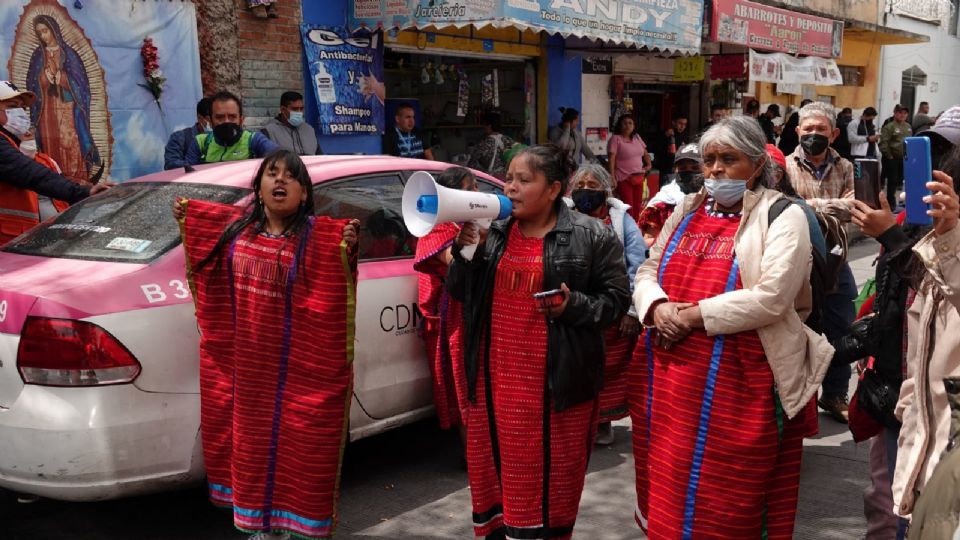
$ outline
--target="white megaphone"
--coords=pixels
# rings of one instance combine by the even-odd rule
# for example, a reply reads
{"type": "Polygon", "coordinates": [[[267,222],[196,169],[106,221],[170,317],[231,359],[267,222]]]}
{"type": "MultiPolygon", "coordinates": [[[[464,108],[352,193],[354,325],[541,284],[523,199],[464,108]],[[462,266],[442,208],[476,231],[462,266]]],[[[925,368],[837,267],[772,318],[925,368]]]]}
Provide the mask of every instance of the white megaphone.
{"type": "MultiPolygon", "coordinates": [[[[424,171],[419,171],[412,174],[406,183],[402,199],[402,211],[405,224],[410,233],[417,237],[426,236],[437,224],[451,222],[462,222],[473,221],[483,228],[488,228],[494,219],[504,219],[512,213],[512,202],[503,195],[451,189],[437,185],[432,175],[424,171]]],[[[472,260],[477,244],[462,247],[460,252],[465,259],[472,260]]]]}

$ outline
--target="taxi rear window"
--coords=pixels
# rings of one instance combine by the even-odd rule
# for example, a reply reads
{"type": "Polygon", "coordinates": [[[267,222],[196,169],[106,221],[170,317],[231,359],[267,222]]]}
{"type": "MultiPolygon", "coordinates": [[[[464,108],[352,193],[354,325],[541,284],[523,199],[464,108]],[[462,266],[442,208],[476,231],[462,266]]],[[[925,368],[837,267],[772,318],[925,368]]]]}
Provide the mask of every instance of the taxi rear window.
{"type": "Polygon", "coordinates": [[[178,197],[234,204],[250,192],[246,189],[205,184],[175,183],[129,183],[118,185],[103,193],[75,204],[53,219],[43,223],[5,245],[2,251],[21,254],[47,257],[144,264],[152,261],[180,243],[179,227],[172,214],[172,203],[178,197]]]}

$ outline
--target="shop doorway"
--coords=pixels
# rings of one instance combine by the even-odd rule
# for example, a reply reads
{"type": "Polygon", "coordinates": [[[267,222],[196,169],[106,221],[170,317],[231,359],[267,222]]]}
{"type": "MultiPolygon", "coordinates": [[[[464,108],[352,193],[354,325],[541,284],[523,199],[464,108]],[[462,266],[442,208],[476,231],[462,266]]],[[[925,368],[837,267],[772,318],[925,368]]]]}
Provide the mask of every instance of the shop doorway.
{"type": "Polygon", "coordinates": [[[902,72],[902,79],[900,104],[908,109],[908,122],[912,122],[913,115],[915,110],[917,90],[917,86],[926,85],[926,75],[918,66],[913,66],[902,72]]]}
{"type": "Polygon", "coordinates": [[[464,165],[475,145],[487,136],[481,123],[486,111],[500,112],[501,124],[500,133],[517,142],[530,144],[536,130],[536,65],[534,60],[521,57],[512,58],[455,56],[452,52],[448,54],[420,53],[389,49],[385,50],[385,82],[387,99],[385,129],[393,129],[394,117],[392,112],[399,103],[410,103],[416,111],[417,124],[425,143],[431,147],[436,160],[464,165]]]}

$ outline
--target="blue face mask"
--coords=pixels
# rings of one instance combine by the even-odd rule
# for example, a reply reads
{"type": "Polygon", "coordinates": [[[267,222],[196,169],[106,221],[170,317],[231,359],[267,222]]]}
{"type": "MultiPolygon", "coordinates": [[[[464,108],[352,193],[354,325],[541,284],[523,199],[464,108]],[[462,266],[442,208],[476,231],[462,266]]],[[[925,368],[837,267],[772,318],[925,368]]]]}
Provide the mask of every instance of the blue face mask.
{"type": "Polygon", "coordinates": [[[709,195],[721,206],[729,208],[734,207],[742,201],[747,187],[747,180],[719,179],[705,179],[704,186],[709,195]]]}
{"type": "Polygon", "coordinates": [[[304,113],[297,111],[290,111],[288,121],[292,127],[298,127],[303,124],[304,120],[304,113]]]}

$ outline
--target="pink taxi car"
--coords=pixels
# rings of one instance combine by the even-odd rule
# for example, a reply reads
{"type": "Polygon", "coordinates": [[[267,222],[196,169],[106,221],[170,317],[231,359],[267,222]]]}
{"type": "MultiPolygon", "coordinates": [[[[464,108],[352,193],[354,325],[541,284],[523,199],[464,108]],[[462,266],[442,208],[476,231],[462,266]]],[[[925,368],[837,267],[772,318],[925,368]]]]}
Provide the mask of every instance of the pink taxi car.
{"type": "MultiPolygon", "coordinates": [[[[199,428],[198,334],[177,226],[169,209],[175,196],[245,205],[258,160],[199,167],[194,172],[168,171],[132,180],[76,205],[4,246],[0,253],[0,488],[63,500],[101,500],[197,484],[204,475],[199,428]]],[[[305,158],[313,181],[318,214],[361,220],[354,393],[350,417],[350,439],[357,440],[432,414],[430,373],[418,335],[417,282],[412,266],[416,240],[404,228],[400,206],[404,181],[416,170],[441,171],[444,164],[387,157],[325,156],[305,158]]],[[[498,190],[497,181],[485,176],[479,181],[484,192],[498,190]]]]}

